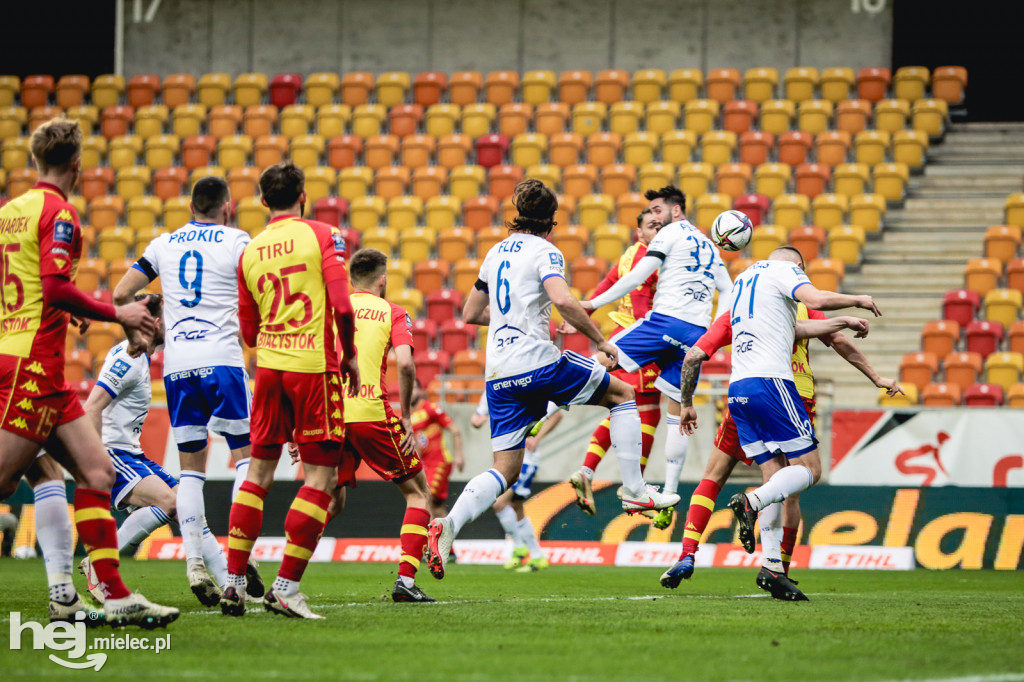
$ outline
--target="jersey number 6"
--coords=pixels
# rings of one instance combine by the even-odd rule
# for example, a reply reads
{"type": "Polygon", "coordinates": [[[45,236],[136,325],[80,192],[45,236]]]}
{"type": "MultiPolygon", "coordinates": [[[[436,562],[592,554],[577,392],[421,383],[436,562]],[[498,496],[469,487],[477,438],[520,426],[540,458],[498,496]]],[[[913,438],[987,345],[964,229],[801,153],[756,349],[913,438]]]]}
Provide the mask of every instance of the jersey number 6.
{"type": "Polygon", "coordinates": [[[511,268],[511,263],[506,260],[500,264],[497,275],[497,287],[496,296],[499,310],[503,314],[507,314],[511,308],[510,293],[510,284],[508,279],[503,276],[504,270],[511,268]],[[502,290],[504,287],[504,299],[502,299],[502,290]]]}

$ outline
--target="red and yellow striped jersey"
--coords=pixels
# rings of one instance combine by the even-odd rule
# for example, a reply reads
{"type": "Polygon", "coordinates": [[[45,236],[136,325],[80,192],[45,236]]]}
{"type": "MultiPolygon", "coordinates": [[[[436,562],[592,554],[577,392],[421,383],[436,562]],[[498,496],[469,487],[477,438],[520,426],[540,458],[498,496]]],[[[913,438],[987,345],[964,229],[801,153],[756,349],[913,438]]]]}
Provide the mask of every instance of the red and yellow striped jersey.
{"type": "Polygon", "coordinates": [[[82,243],[77,213],[60,189],[50,184],[37,183],[33,188],[0,208],[0,354],[38,361],[45,373],[62,382],[64,370],[65,341],[69,319],[68,313],[43,304],[42,276],[57,275],[73,279],[76,274],[82,243]]]}
{"type": "Polygon", "coordinates": [[[326,282],[347,277],[344,260],[344,246],[340,232],[325,223],[285,215],[271,220],[264,231],[255,237],[244,250],[239,269],[241,305],[257,305],[260,312],[260,330],[257,343],[257,366],[275,370],[305,373],[335,372],[339,370],[333,318],[326,289],[326,282]]]}
{"type": "Polygon", "coordinates": [[[358,361],[361,385],[356,397],[348,397],[347,392],[344,401],[344,414],[346,423],[381,421],[392,415],[386,384],[387,355],[390,349],[402,345],[412,346],[411,319],[405,309],[369,292],[357,291],[351,295],[355,324],[355,345],[358,350],[358,361]]]}

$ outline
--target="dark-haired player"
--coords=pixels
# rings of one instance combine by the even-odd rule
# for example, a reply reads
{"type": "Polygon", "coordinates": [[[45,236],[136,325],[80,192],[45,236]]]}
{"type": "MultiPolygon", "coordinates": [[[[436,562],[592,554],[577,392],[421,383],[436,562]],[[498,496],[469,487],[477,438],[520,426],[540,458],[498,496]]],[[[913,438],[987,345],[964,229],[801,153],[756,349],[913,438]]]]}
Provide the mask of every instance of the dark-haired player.
{"type": "Polygon", "coordinates": [[[447,515],[446,503],[448,498],[449,478],[454,468],[461,472],[465,465],[461,431],[448,414],[440,407],[427,398],[421,384],[417,380],[412,391],[412,410],[410,421],[416,438],[431,496],[430,505],[431,518],[447,515]],[[448,431],[452,437],[454,453],[449,452],[444,439],[444,431],[448,431]]]}
{"type": "MultiPolygon", "coordinates": [[[[166,333],[163,370],[171,428],[179,453],[181,469],[180,482],[176,490],[178,517],[186,559],[186,570],[191,589],[204,606],[216,605],[228,576],[222,561],[213,566],[204,563],[203,538],[206,525],[204,496],[209,430],[225,437],[236,469],[234,495],[244,479],[250,456],[250,392],[239,336],[238,313],[238,262],[250,238],[243,230],[227,226],[232,211],[227,183],[220,177],[203,177],[194,184],[190,205],[194,218],[182,227],[155,238],[113,291],[115,302],[127,301],[150,282],[160,276],[165,299],[164,318],[166,333]]],[[[254,566],[250,570],[253,597],[263,596],[254,566]]]]}
{"type": "MultiPolygon", "coordinates": [[[[120,575],[115,523],[110,511],[114,469],[95,428],[86,418],[77,394],[64,379],[65,345],[69,319],[82,326],[82,320],[118,321],[130,335],[151,338],[157,326],[142,301],[115,306],[98,302],[78,290],[72,282],[83,245],[76,210],[66,199],[80,175],[81,131],[76,122],[56,118],[40,126],[31,137],[30,145],[40,181],[31,189],[0,208],[0,269],[0,415],[0,500],[12,495],[22,476],[35,461],[42,446],[75,478],[75,524],[106,596],[106,621],[116,625],[136,624],[146,627],[164,626],[179,617],[178,609],[154,604],[127,589],[120,575]]],[[[70,552],[66,552],[66,566],[50,574],[50,620],[73,620],[84,608],[71,582],[70,552]]]]}
{"type": "Polygon", "coordinates": [[[286,545],[278,576],[264,598],[265,609],[292,618],[322,618],[308,608],[305,596],[298,591],[300,580],[323,532],[338,472],[345,435],[343,415],[342,377],[354,388],[359,386],[359,371],[354,342],[354,322],[345,263],[345,242],[340,232],[325,223],[301,218],[306,200],[303,171],[289,161],[267,168],[258,180],[263,203],[271,210],[268,227],[246,246],[238,272],[239,317],[244,341],[258,350],[252,430],[252,458],[246,477],[232,503],[229,521],[228,586],[220,600],[224,615],[243,616],[247,563],[262,526],[263,505],[285,443],[295,442],[306,476],[285,519],[286,545]],[[336,324],[345,360],[339,362],[334,327],[336,324]]]}
{"type": "MultiPolygon", "coordinates": [[[[608,290],[583,304],[584,309],[593,310],[627,295],[658,271],[658,285],[649,314],[610,339],[618,351],[619,366],[633,373],[654,362],[661,371],[654,384],[669,400],[665,449],[666,461],[666,491],[675,492],[689,446],[687,437],[679,431],[680,399],[679,383],[680,371],[685,354],[709,326],[715,290],[725,295],[731,287],[731,281],[717,248],[706,236],[685,218],[686,197],[678,188],[671,185],[644,193],[653,216],[663,226],[648,246],[646,254],[632,270],[608,290]]],[[[669,518],[662,521],[662,525],[668,526],[669,518]]]]}
{"type": "Polygon", "coordinates": [[[520,474],[526,438],[534,424],[545,415],[549,400],[557,405],[593,404],[609,408],[611,438],[617,453],[625,490],[622,502],[625,511],[655,510],[675,505],[679,495],[666,495],[645,484],[639,465],[642,437],[633,389],[621,380],[610,377],[601,363],[571,351],[561,353],[550,339],[549,323],[552,303],[572,326],[587,335],[614,364],[618,352],[601,336],[571,292],[564,278],[564,256],[546,239],[553,227],[557,200],[552,191],[535,179],[521,181],[512,195],[518,215],[509,225],[509,236],[490,249],[483,262],[476,285],[467,298],[462,317],[469,323],[489,326],[485,378],[495,466],[471,479],[446,517],[431,522],[428,546],[428,565],[435,578],[443,578],[453,539],[466,524],[482,515],[520,474]]]}

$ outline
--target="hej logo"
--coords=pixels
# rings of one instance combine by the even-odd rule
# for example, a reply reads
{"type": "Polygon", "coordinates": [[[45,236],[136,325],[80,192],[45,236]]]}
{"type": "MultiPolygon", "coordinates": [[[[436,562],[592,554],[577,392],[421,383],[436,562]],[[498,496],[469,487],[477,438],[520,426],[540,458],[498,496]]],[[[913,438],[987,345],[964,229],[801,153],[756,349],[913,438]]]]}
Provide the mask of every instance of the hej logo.
{"type": "Polygon", "coordinates": [[[64,667],[75,669],[93,668],[98,672],[108,659],[106,653],[91,653],[81,661],[75,660],[83,657],[87,648],[85,617],[85,612],[76,613],[76,623],[53,622],[45,626],[37,622],[27,621],[23,624],[20,612],[11,612],[10,617],[10,650],[21,650],[23,632],[28,629],[32,634],[32,649],[48,649],[67,652],[68,661],[53,654],[49,655],[50,660],[64,667]]]}

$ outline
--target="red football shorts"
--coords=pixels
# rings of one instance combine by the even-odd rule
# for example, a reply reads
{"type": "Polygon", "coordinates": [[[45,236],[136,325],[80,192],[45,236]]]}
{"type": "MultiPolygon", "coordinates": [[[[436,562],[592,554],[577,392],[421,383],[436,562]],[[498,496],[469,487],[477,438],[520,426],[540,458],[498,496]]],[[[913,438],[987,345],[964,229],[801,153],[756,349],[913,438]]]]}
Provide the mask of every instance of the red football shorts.
{"type": "Polygon", "coordinates": [[[636,372],[628,372],[620,368],[613,371],[609,374],[622,380],[635,389],[636,393],[645,394],[656,394],[660,396],[660,392],[654,385],[660,371],[655,365],[649,365],[636,372]]]}
{"type": "Polygon", "coordinates": [[[3,413],[0,428],[42,445],[49,439],[55,428],[86,415],[76,392],[61,377],[58,383],[52,375],[48,375],[39,362],[30,358],[23,359],[7,355],[0,355],[0,409],[3,413]]]}
{"type": "Polygon", "coordinates": [[[424,453],[423,460],[423,465],[430,492],[436,502],[444,502],[448,497],[449,479],[453,466],[451,461],[447,460],[442,452],[424,453]]]}
{"type": "Polygon", "coordinates": [[[354,422],[346,424],[347,436],[344,449],[346,455],[352,455],[352,459],[365,461],[382,479],[399,483],[413,477],[423,469],[422,463],[415,451],[407,455],[402,451],[401,444],[406,432],[397,416],[390,415],[381,421],[369,422],[354,422]]]}
{"type": "MultiPolygon", "coordinates": [[[[738,439],[737,429],[730,413],[726,408],[725,417],[718,430],[714,442],[714,446],[729,456],[751,466],[754,461],[747,458],[738,439]]],[[[810,421],[814,425],[816,414],[816,400],[801,396],[810,421]]]]}
{"type": "Polygon", "coordinates": [[[266,446],[294,442],[298,444],[329,441],[341,443],[345,440],[345,430],[341,381],[337,372],[317,373],[288,372],[258,367],[255,374],[255,385],[251,424],[251,440],[253,445],[266,446]]]}

